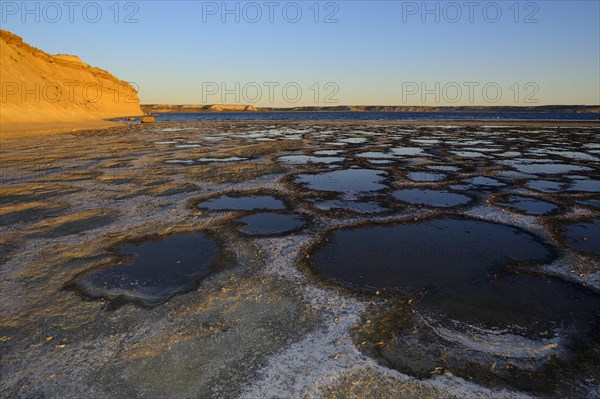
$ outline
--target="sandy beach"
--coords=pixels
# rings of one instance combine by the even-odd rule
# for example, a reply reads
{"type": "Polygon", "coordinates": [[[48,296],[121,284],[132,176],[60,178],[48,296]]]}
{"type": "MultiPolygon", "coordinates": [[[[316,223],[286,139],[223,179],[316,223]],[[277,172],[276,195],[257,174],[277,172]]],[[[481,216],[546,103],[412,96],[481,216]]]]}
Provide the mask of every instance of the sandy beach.
{"type": "Polygon", "coordinates": [[[123,125],[122,123],[102,120],[82,120],[78,121],[67,122],[27,123],[13,123],[0,125],[0,140],[12,139],[33,136],[42,136],[66,133],[73,133],[90,130],[104,129],[123,125]]]}

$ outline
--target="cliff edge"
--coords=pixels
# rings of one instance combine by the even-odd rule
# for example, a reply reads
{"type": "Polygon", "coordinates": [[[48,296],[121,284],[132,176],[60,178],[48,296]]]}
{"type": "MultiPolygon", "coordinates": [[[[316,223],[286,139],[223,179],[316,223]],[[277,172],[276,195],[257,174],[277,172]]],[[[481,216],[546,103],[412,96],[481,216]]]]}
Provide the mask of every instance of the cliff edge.
{"type": "Polygon", "coordinates": [[[23,42],[22,38],[7,31],[0,29],[0,123],[3,128],[16,125],[64,122],[95,121],[111,118],[142,115],[139,99],[136,89],[127,82],[120,80],[106,71],[89,65],[73,55],[60,54],[53,56],[23,42]]]}

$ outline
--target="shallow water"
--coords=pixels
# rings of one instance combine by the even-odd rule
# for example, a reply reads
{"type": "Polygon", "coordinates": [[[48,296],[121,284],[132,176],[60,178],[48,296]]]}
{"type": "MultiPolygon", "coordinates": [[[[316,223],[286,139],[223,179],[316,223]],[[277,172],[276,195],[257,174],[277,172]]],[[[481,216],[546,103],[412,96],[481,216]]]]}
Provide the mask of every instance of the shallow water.
{"type": "Polygon", "coordinates": [[[395,147],[397,148],[392,148],[391,150],[395,155],[406,156],[420,156],[427,155],[423,148],[417,147],[395,147]]]}
{"type": "Polygon", "coordinates": [[[546,154],[550,155],[554,155],[569,159],[576,160],[582,160],[586,161],[599,162],[600,158],[592,155],[585,152],[573,151],[558,150],[556,151],[546,151],[546,154]]]}
{"type": "Polygon", "coordinates": [[[600,304],[597,298],[557,279],[542,278],[509,272],[512,264],[519,263],[545,263],[556,257],[552,250],[538,241],[533,235],[509,226],[467,219],[443,218],[412,223],[372,226],[356,229],[337,230],[328,242],[311,256],[310,267],[326,278],[344,285],[365,290],[387,289],[411,296],[420,292],[424,293],[423,304],[444,319],[455,320],[484,328],[510,329],[517,333],[551,336],[558,327],[568,327],[569,320],[593,316],[600,304]]]}
{"type": "Polygon", "coordinates": [[[306,220],[300,216],[296,215],[292,215],[272,213],[261,213],[237,219],[239,220],[236,221],[245,225],[238,229],[243,233],[250,235],[270,235],[281,234],[295,231],[301,228],[306,224],[306,220]]]}
{"type": "Polygon", "coordinates": [[[445,218],[413,223],[377,226],[336,231],[331,240],[312,257],[312,267],[326,277],[359,287],[368,288],[418,291],[430,287],[452,289],[458,284],[470,284],[475,278],[486,278],[494,267],[511,259],[546,261],[551,259],[551,252],[544,246],[536,241],[532,235],[508,226],[466,219],[445,218]]]}
{"type": "Polygon", "coordinates": [[[502,164],[508,165],[520,172],[530,174],[553,175],[558,175],[572,173],[574,172],[591,171],[592,169],[588,167],[578,165],[551,163],[530,163],[517,160],[513,161],[502,161],[502,164]]]}
{"type": "Polygon", "coordinates": [[[480,152],[470,151],[451,151],[451,153],[457,156],[464,158],[488,158],[488,155],[486,155],[480,152]]]}
{"type": "Polygon", "coordinates": [[[582,200],[576,202],[581,205],[597,208],[600,208],[600,199],[591,199],[587,200],[582,200]]]}
{"type": "Polygon", "coordinates": [[[446,180],[447,176],[444,174],[427,172],[419,171],[411,172],[407,173],[407,177],[412,180],[419,182],[436,182],[446,180]]]}
{"type": "Polygon", "coordinates": [[[170,164],[176,164],[191,165],[195,162],[191,160],[183,160],[177,159],[173,159],[171,160],[166,160],[165,163],[170,164]]]}
{"type": "Polygon", "coordinates": [[[598,121],[598,116],[594,113],[582,113],[554,112],[550,114],[535,112],[531,113],[517,112],[512,113],[482,112],[353,112],[257,112],[215,113],[201,112],[199,113],[170,113],[160,114],[156,116],[157,121],[164,122],[226,121],[278,121],[282,120],[293,121],[304,121],[311,120],[316,122],[320,121],[339,120],[360,122],[366,120],[380,121],[413,120],[430,120],[434,126],[440,121],[446,120],[450,121],[459,120],[489,120],[491,124],[497,125],[500,120],[581,120],[598,121]]]}
{"type": "Polygon", "coordinates": [[[395,158],[393,154],[386,153],[373,151],[369,151],[367,152],[363,152],[356,155],[356,157],[360,158],[379,159],[393,159],[395,158]]]}
{"type": "Polygon", "coordinates": [[[456,166],[448,165],[427,165],[428,170],[429,169],[442,171],[447,172],[456,172],[460,170],[460,167],[456,166]]]}
{"type": "Polygon", "coordinates": [[[565,240],[570,247],[577,251],[591,254],[600,255],[600,219],[589,222],[583,222],[563,225],[562,229],[565,235],[565,240]]]}
{"type": "Polygon", "coordinates": [[[382,171],[367,169],[346,169],[314,174],[300,174],[293,180],[297,183],[305,185],[311,189],[319,191],[354,192],[368,192],[382,190],[388,188],[383,183],[386,173],[382,171]]]}
{"type": "Polygon", "coordinates": [[[366,143],[367,141],[367,139],[362,137],[353,137],[349,138],[343,138],[338,141],[340,142],[350,144],[359,144],[366,143]]]}
{"type": "Polygon", "coordinates": [[[201,158],[196,161],[203,163],[218,162],[231,162],[244,161],[248,159],[249,158],[235,157],[227,157],[225,158],[201,158]]]}
{"type": "Polygon", "coordinates": [[[198,204],[198,208],[213,210],[257,210],[261,209],[268,210],[280,210],[285,209],[285,205],[282,201],[271,196],[253,196],[233,197],[226,195],[202,202],[198,204]]]}
{"type": "Polygon", "coordinates": [[[507,202],[494,202],[498,205],[517,210],[525,213],[529,215],[545,215],[553,213],[560,209],[559,205],[549,202],[529,197],[527,197],[512,195],[507,198],[507,202]]]}
{"type": "Polygon", "coordinates": [[[327,164],[340,162],[345,159],[342,157],[323,157],[303,155],[288,155],[290,156],[285,156],[278,158],[278,162],[279,161],[286,164],[295,165],[300,165],[314,163],[323,163],[327,164]]]}
{"type": "Polygon", "coordinates": [[[477,186],[492,187],[501,187],[506,186],[506,184],[496,179],[482,176],[472,178],[465,180],[465,182],[470,183],[477,186]]]}
{"type": "Polygon", "coordinates": [[[322,155],[329,156],[333,156],[338,155],[344,152],[345,151],[339,150],[321,150],[313,152],[313,154],[318,156],[322,155]]]}
{"type": "Polygon", "coordinates": [[[350,201],[340,200],[331,200],[329,201],[314,201],[313,206],[318,209],[323,210],[341,209],[359,213],[371,214],[372,213],[380,213],[389,211],[389,209],[382,207],[379,203],[375,202],[350,201]]]}
{"type": "Polygon", "coordinates": [[[389,165],[394,163],[395,162],[391,160],[379,159],[369,159],[368,162],[374,165],[389,165]]]}
{"type": "Polygon", "coordinates": [[[569,186],[568,191],[587,192],[600,193],[600,180],[588,179],[578,179],[573,181],[573,183],[569,186]]]}
{"type": "Polygon", "coordinates": [[[125,244],[119,247],[119,252],[125,256],[133,256],[133,259],[91,271],[77,278],[72,284],[81,292],[90,297],[110,299],[116,306],[129,302],[133,302],[149,307],[156,306],[163,303],[175,295],[188,291],[196,286],[200,278],[210,274],[219,248],[215,241],[209,240],[203,232],[169,237],[156,241],[150,241],[139,244],[125,244]]]}
{"type": "Polygon", "coordinates": [[[416,189],[405,189],[396,191],[392,194],[395,198],[401,201],[416,205],[426,205],[434,207],[450,207],[466,205],[472,201],[472,199],[465,195],[442,190],[416,189]]]}
{"type": "Polygon", "coordinates": [[[532,180],[527,182],[525,186],[528,188],[539,191],[549,193],[554,193],[562,191],[566,185],[565,183],[561,182],[542,180],[532,180]]]}
{"type": "Polygon", "coordinates": [[[419,144],[428,145],[437,144],[441,143],[441,141],[437,139],[411,139],[412,142],[419,144]]]}
{"type": "Polygon", "coordinates": [[[517,151],[506,151],[501,153],[495,154],[497,156],[509,158],[516,157],[518,157],[522,155],[522,153],[517,151]]]}

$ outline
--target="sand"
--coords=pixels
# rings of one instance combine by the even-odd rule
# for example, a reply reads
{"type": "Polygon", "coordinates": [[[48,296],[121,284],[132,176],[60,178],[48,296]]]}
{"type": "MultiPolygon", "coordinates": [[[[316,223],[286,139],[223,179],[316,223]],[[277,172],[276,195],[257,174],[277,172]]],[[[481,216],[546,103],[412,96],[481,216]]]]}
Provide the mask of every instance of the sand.
{"type": "Polygon", "coordinates": [[[51,135],[65,133],[72,133],[82,131],[104,129],[121,126],[124,123],[102,120],[80,120],[82,121],[58,122],[23,123],[9,123],[0,125],[0,140],[42,135],[51,135]]]}

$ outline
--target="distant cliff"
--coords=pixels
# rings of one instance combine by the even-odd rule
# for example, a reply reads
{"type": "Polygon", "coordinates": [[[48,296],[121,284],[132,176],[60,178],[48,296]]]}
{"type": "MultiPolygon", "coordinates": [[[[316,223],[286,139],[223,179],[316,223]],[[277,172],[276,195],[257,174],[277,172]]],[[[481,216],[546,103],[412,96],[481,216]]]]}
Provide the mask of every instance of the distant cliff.
{"type": "Polygon", "coordinates": [[[329,107],[321,106],[313,106],[286,108],[259,108],[259,111],[321,112],[460,112],[475,113],[479,112],[494,113],[554,113],[558,112],[563,113],[600,113],[600,106],[574,105],[549,105],[547,106],[333,106],[329,107]]]}
{"type": "Polygon", "coordinates": [[[146,113],[185,113],[208,112],[253,112],[257,111],[257,108],[251,105],[236,105],[224,104],[202,105],[181,105],[159,104],[145,104],[141,106],[143,111],[146,113]]]}
{"type": "Polygon", "coordinates": [[[181,105],[159,104],[146,104],[141,106],[143,111],[147,113],[184,113],[207,112],[318,112],[431,112],[456,112],[475,113],[479,112],[496,113],[600,113],[600,106],[568,105],[536,106],[441,106],[335,106],[328,107],[324,106],[313,106],[286,108],[266,107],[256,107],[249,105],[181,105]]]}
{"type": "Polygon", "coordinates": [[[117,78],[104,70],[90,66],[75,56],[62,54],[53,56],[27,44],[18,36],[0,29],[0,103],[1,107],[0,120],[1,124],[17,123],[66,122],[86,120],[96,120],[142,114],[137,93],[133,86],[117,78]]]}

